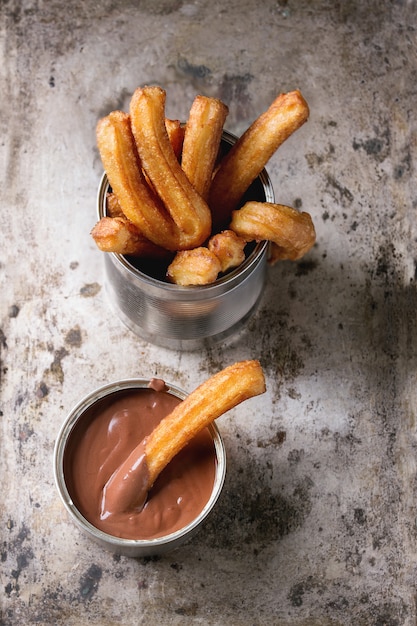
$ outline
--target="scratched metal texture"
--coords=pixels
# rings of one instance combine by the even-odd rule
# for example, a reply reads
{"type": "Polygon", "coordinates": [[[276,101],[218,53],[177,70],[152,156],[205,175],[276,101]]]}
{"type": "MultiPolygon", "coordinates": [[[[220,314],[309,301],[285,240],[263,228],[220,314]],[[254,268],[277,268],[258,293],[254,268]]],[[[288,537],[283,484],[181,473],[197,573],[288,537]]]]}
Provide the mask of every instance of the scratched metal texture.
{"type": "Polygon", "coordinates": [[[80,1],[4,0],[0,5],[0,166],[1,188],[0,235],[0,424],[0,541],[0,624],[130,625],[335,626],[406,626],[416,624],[416,369],[417,365],[416,288],[416,6],[414,1],[371,2],[212,0],[80,1]],[[102,257],[88,234],[96,221],[96,193],[102,169],[95,143],[95,123],[113,108],[126,109],[135,87],[158,83],[167,90],[167,114],[184,120],[197,92],[220,97],[230,106],[226,129],[239,135],[279,92],[300,88],[311,108],[310,119],[273,157],[268,166],[277,201],[310,212],[317,229],[317,244],[302,261],[270,267],[262,304],[245,331],[230,344],[187,354],[154,347],[133,336],[112,312],[104,292],[102,257]],[[228,472],[224,492],[214,513],[198,536],[185,548],[163,557],[134,560],[116,556],[91,543],[69,520],[53,484],[52,455],[56,435],[69,410],[85,395],[105,382],[132,376],[159,376],[189,391],[220,368],[242,358],[259,358],[266,373],[268,391],[218,420],[228,451],[228,472]]]}

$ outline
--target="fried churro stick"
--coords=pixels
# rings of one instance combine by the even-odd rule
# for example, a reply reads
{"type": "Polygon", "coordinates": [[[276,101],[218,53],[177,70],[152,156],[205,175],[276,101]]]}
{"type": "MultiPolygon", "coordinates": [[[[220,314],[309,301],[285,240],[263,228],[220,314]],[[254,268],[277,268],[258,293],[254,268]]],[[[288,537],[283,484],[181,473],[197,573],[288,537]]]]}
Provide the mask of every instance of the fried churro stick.
{"type": "Polygon", "coordinates": [[[246,241],[231,230],[224,230],[210,238],[208,245],[208,249],[216,255],[221,264],[221,272],[225,272],[239,266],[244,261],[245,257],[244,249],[246,245],[246,241]]]}
{"type": "Polygon", "coordinates": [[[109,217],[125,217],[122,209],[115,193],[111,192],[106,194],[106,215],[109,217]]]}
{"type": "MultiPolygon", "coordinates": [[[[167,134],[165,123],[165,106],[166,94],[164,90],[156,86],[137,88],[133,95],[130,104],[130,114],[132,128],[142,165],[154,188],[164,204],[167,212],[172,219],[176,229],[176,250],[189,249],[199,246],[209,237],[211,230],[211,214],[207,204],[193,187],[178,162],[167,134]]],[[[156,231],[158,224],[156,219],[156,231]]]]}
{"type": "Polygon", "coordinates": [[[213,284],[221,270],[221,262],[214,252],[205,247],[198,247],[191,250],[178,251],[167,270],[167,278],[172,282],[182,286],[213,284]]]}
{"type": "Polygon", "coordinates": [[[236,209],[240,200],[252,182],[261,172],[272,155],[284,141],[308,119],[309,108],[300,91],[296,90],[288,93],[279,95],[265,112],[258,117],[234,145],[222,161],[213,180],[209,194],[209,205],[212,211],[214,224],[228,224],[232,210],[236,209]]]}
{"type": "Polygon", "coordinates": [[[246,203],[242,208],[233,212],[230,228],[247,241],[256,240],[268,240],[274,242],[274,255],[275,261],[279,259],[298,260],[314,245],[316,236],[313,223],[310,215],[305,212],[300,212],[288,206],[271,203],[250,201],[246,203]]]}
{"type": "Polygon", "coordinates": [[[265,379],[259,360],[249,360],[236,363],[227,367],[204,382],[180,403],[174,409],[168,416],[164,418],[151,434],[135,448],[126,460],[112,475],[103,490],[102,514],[103,518],[111,513],[143,508],[148,492],[161,472],[178,452],[199,432],[219,417],[245,400],[265,392],[265,379]]]}
{"type": "Polygon", "coordinates": [[[197,95],[193,101],[185,129],[181,165],[189,180],[204,199],[207,200],[212,178],[214,166],[219,150],[224,123],[228,114],[228,107],[218,99],[197,95]]]}
{"type": "Polygon", "coordinates": [[[105,216],[100,219],[91,231],[91,234],[98,248],[105,252],[111,252],[124,255],[131,255],[154,259],[169,258],[170,254],[166,249],[157,246],[147,239],[134,224],[125,217],[109,217],[105,216]]]}
{"type": "Polygon", "coordinates": [[[169,139],[174,151],[176,157],[178,161],[182,158],[181,157],[184,139],[185,129],[181,124],[180,120],[172,120],[166,117],[165,124],[166,128],[169,139]]]}
{"type": "Polygon", "coordinates": [[[98,122],[96,132],[98,149],[110,184],[117,197],[124,214],[151,241],[155,244],[173,251],[177,250],[177,241],[175,225],[166,213],[162,203],[149,187],[142,172],[133,135],[131,129],[129,114],[119,111],[114,111],[98,122]]]}
{"type": "Polygon", "coordinates": [[[278,245],[271,241],[270,243],[268,257],[268,265],[271,266],[275,265],[278,261],[285,260],[285,258],[283,258],[283,251],[282,247],[278,246],[278,245]]]}

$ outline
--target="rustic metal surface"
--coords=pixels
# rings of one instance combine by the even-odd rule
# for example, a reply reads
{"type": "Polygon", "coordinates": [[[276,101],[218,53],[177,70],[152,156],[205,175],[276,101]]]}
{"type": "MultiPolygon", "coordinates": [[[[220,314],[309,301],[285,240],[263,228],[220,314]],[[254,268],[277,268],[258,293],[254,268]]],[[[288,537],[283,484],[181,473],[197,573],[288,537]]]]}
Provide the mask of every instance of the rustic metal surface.
{"type": "Polygon", "coordinates": [[[1,171],[0,330],[1,386],[0,596],[2,624],[128,625],[141,624],[278,625],[410,625],[416,623],[416,380],[417,352],[415,131],[416,28],[415,1],[367,2],[217,0],[73,1],[6,0],[0,4],[1,171]],[[95,221],[96,192],[102,171],[94,136],[96,120],[114,108],[126,108],[134,88],[157,82],[168,90],[168,114],[184,119],[196,92],[220,97],[231,107],[226,129],[239,135],[279,92],[300,88],[311,106],[311,120],[279,150],[268,166],[277,201],[310,211],[317,227],[317,245],[303,261],[272,267],[261,309],[235,344],[190,354],[156,348],[138,339],[114,317],[104,295],[102,258],[88,235],[95,221]],[[118,378],[158,375],[189,391],[219,368],[245,357],[259,357],[267,375],[268,392],[218,420],[229,454],[225,491],[213,517],[191,544],[167,557],[139,560],[114,556],[88,541],[68,519],[53,484],[52,455],[56,433],[71,407],[95,387],[118,378]]]}

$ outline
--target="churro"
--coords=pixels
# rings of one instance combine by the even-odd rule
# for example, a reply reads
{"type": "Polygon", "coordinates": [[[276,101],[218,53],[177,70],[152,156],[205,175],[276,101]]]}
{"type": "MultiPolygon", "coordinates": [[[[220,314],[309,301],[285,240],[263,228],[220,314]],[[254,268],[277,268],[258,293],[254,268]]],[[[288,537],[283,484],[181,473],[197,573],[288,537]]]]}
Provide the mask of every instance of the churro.
{"type": "Polygon", "coordinates": [[[183,170],[194,187],[203,198],[207,200],[212,178],[213,170],[219,150],[224,123],[228,114],[228,107],[218,99],[197,95],[193,101],[185,129],[181,163],[183,170]]]}
{"type": "MultiPolygon", "coordinates": [[[[133,95],[130,104],[130,112],[131,124],[142,166],[150,180],[155,191],[161,199],[165,207],[165,217],[169,216],[175,229],[175,237],[172,241],[170,249],[180,250],[193,248],[202,244],[209,236],[211,232],[211,214],[207,204],[194,188],[179,164],[168,136],[165,123],[165,106],[166,94],[164,90],[156,86],[137,88],[133,95]]],[[[159,222],[163,221],[157,216],[154,225],[155,233],[159,231],[159,222]]],[[[155,241],[160,245],[165,245],[162,241],[155,241]]]]}
{"type": "Polygon", "coordinates": [[[287,206],[273,203],[249,201],[241,209],[233,211],[230,228],[245,240],[268,240],[274,242],[274,260],[296,260],[302,257],[313,245],[316,237],[313,223],[310,215],[287,206]]]}
{"type": "Polygon", "coordinates": [[[214,224],[223,225],[228,224],[232,210],[236,209],[240,200],[253,181],[261,172],[270,158],[283,142],[308,119],[309,108],[300,91],[296,90],[285,94],[280,94],[265,112],[258,117],[238,140],[221,162],[212,183],[209,194],[209,205],[212,212],[214,224]]]}
{"type": "Polygon", "coordinates": [[[245,400],[265,392],[265,379],[259,360],[248,360],[231,365],[209,378],[174,408],[170,414],[162,420],[149,436],[142,441],[112,475],[103,489],[102,508],[102,517],[106,518],[113,513],[128,510],[137,510],[143,507],[150,489],[161,472],[178,452],[199,432],[219,417],[245,400]]]}
{"type": "Polygon", "coordinates": [[[214,282],[217,278],[221,270],[221,263],[218,257],[206,247],[198,247],[191,250],[179,251],[174,258],[168,267],[167,272],[167,278],[172,282],[181,286],[200,285],[206,285],[214,282]]]}
{"type": "Polygon", "coordinates": [[[246,245],[246,241],[231,230],[224,230],[210,238],[208,245],[208,249],[216,255],[220,262],[221,266],[221,272],[225,273],[225,272],[239,266],[245,259],[245,253],[244,249],[246,245]]]}
{"type": "Polygon", "coordinates": [[[174,120],[167,118],[165,120],[165,124],[168,136],[177,160],[180,161],[182,153],[184,139],[185,129],[181,124],[180,120],[174,120]]]}
{"type": "Polygon", "coordinates": [[[174,258],[167,270],[166,279],[180,285],[206,285],[215,281],[219,275],[239,266],[245,260],[245,242],[265,239],[271,242],[270,264],[283,259],[298,260],[309,250],[315,241],[314,225],[309,215],[279,204],[264,202],[250,202],[240,209],[245,193],[279,146],[309,118],[309,108],[299,90],[279,95],[265,112],[258,117],[223,157],[220,148],[224,123],[228,114],[228,107],[218,99],[199,95],[195,97],[185,124],[165,116],[166,93],[159,86],[137,88],[130,101],[130,114],[114,111],[97,123],[97,143],[110,186],[106,199],[107,215],[120,221],[99,223],[93,229],[92,234],[100,250],[129,254],[161,257],[161,248],[169,251],[166,257],[174,258]]]}
{"type": "Polygon", "coordinates": [[[125,216],[152,242],[173,251],[177,251],[177,242],[175,225],[166,213],[162,203],[149,187],[143,174],[131,128],[129,115],[120,111],[114,111],[98,122],[96,132],[99,151],[108,179],[113,191],[116,195],[125,216]]]}
{"type": "Polygon", "coordinates": [[[106,195],[106,215],[109,217],[125,217],[119,201],[115,193],[109,191],[106,195]]]}
{"type": "Polygon", "coordinates": [[[105,216],[100,219],[92,229],[91,234],[98,248],[103,251],[126,255],[130,255],[156,259],[167,258],[171,255],[166,249],[157,246],[146,238],[135,225],[126,218],[121,216],[113,217],[109,217],[105,216]]]}

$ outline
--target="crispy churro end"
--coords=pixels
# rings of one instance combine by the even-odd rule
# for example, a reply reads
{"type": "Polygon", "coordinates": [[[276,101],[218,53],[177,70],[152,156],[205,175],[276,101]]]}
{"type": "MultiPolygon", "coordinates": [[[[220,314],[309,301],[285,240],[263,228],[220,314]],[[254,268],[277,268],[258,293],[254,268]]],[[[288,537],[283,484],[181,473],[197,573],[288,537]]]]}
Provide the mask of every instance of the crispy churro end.
{"type": "Polygon", "coordinates": [[[249,372],[251,369],[251,383],[250,387],[251,391],[251,395],[250,397],[262,394],[266,392],[266,385],[265,376],[260,361],[256,359],[252,360],[248,360],[236,363],[233,367],[240,367],[244,371],[249,372]]]}

